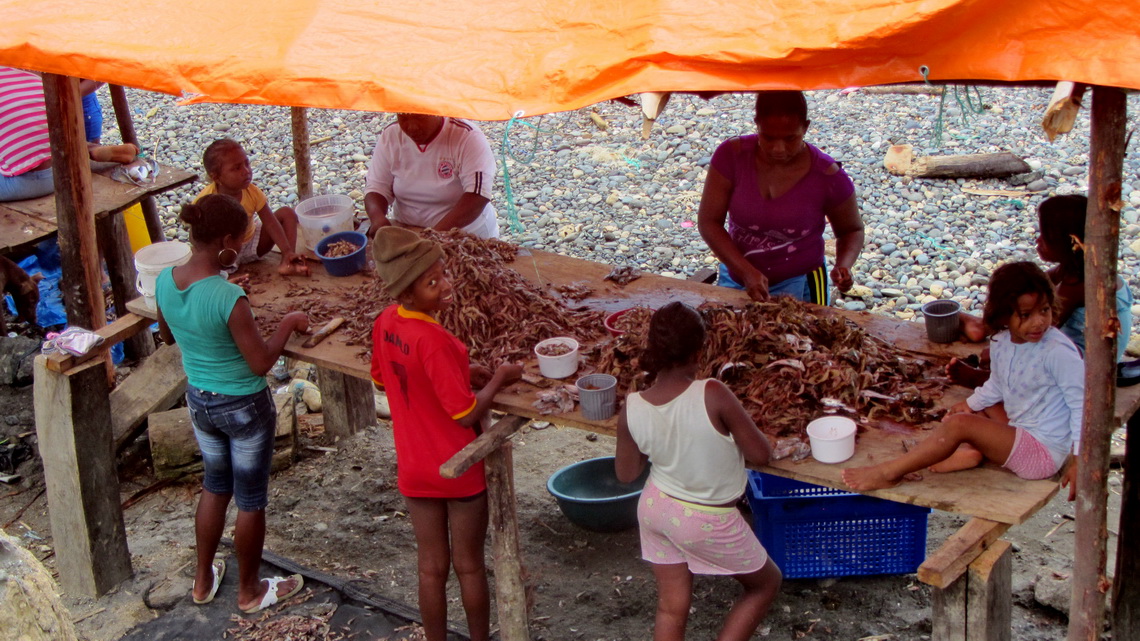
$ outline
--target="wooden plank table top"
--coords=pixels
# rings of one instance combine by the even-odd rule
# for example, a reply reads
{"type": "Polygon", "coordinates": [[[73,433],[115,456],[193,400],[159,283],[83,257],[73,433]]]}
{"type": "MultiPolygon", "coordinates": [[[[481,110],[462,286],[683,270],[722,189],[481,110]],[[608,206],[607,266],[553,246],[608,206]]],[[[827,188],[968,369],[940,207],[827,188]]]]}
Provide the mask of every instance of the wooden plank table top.
{"type": "MultiPolygon", "coordinates": [[[[115,165],[111,163],[98,163],[98,168],[92,174],[93,208],[97,219],[112,214],[120,212],[140,202],[145,198],[191,182],[197,178],[197,174],[175,167],[161,165],[155,182],[144,187],[112,180],[109,176],[115,165]]],[[[54,234],[57,228],[55,194],[50,194],[36,199],[0,203],[0,254],[29,246],[54,234]]]]}
{"type": "MultiPolygon", "coordinates": [[[[924,473],[922,481],[904,483],[890,489],[866,493],[874,496],[1011,524],[1022,523],[1049,501],[1059,488],[1056,480],[1026,481],[993,465],[949,474],[924,473]]],[[[525,250],[511,267],[537,284],[560,285],[585,281],[597,288],[582,304],[609,312],[639,305],[657,307],[675,299],[695,305],[708,301],[742,305],[747,300],[741,292],[711,285],[647,274],[623,287],[603,280],[610,266],[547,252],[525,250]]],[[[277,313],[291,309],[298,297],[289,295],[299,284],[313,289],[312,295],[343,302],[346,308],[367,303],[354,298],[352,291],[367,283],[371,276],[368,272],[342,278],[329,277],[319,264],[314,265],[311,279],[274,276],[276,261],[271,259],[246,266],[255,284],[250,295],[254,309],[272,309],[277,313]]],[[[844,489],[839,470],[883,461],[903,454],[902,442],[905,438],[924,437],[922,431],[907,435],[868,428],[860,431],[854,457],[841,465],[822,464],[811,458],[796,462],[786,459],[772,462],[764,471],[803,481],[844,489]]],[[[944,345],[928,342],[923,325],[876,314],[828,308],[820,311],[838,314],[852,320],[870,334],[906,350],[941,359],[979,352],[982,344],[957,343],[944,345]]],[[[335,333],[318,346],[306,349],[301,346],[305,337],[292,337],[286,348],[286,355],[362,378],[370,378],[368,355],[369,345],[348,345],[344,335],[335,333]]],[[[557,415],[542,415],[532,406],[539,388],[521,381],[500,392],[495,398],[497,410],[609,435],[616,433],[616,417],[603,421],[586,421],[579,411],[557,415]]],[[[1140,386],[1117,389],[1117,415],[1121,424],[1140,407],[1140,386]]],[[[940,404],[947,406],[965,399],[970,390],[951,385],[940,404]]],[[[136,298],[130,310],[153,317],[136,298]]],[[[536,362],[526,363],[527,372],[537,374],[536,362]]]]}

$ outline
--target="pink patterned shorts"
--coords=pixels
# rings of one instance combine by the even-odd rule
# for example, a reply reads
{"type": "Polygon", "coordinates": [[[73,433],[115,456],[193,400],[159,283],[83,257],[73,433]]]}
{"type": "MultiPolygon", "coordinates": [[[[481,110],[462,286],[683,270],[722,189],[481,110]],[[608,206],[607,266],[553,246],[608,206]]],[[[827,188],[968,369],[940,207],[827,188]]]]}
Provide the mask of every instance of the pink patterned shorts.
{"type": "Polygon", "coordinates": [[[1009,456],[1003,466],[1013,472],[1021,478],[1029,480],[1038,480],[1051,477],[1058,471],[1059,467],[1055,462],[1049,450],[1032,435],[1022,428],[1017,427],[1014,443],[1009,456]]]}
{"type": "Polygon", "coordinates": [[[769,556],[747,522],[735,507],[722,508],[700,506],[679,500],[659,490],[650,479],[642,492],[638,507],[642,555],[643,559],[654,564],[687,564],[691,573],[706,575],[730,575],[751,573],[763,568],[769,556]]]}

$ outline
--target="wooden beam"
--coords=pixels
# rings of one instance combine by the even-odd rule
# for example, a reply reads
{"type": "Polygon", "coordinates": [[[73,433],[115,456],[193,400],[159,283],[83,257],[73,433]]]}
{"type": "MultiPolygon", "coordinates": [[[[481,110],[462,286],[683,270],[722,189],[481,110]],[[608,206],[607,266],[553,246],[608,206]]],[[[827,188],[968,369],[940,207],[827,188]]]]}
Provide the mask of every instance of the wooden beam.
{"type": "Polygon", "coordinates": [[[344,374],[338,371],[318,366],[317,371],[317,384],[321,392],[321,402],[326,432],[338,439],[346,437],[375,424],[376,414],[374,399],[374,387],[371,381],[344,374]]]}
{"type": "Polygon", "coordinates": [[[1092,104],[1088,211],[1086,217],[1085,246],[1085,304],[1086,308],[1084,417],[1079,456],[1074,551],[1073,594],[1068,634],[1069,641],[1096,641],[1100,639],[1104,615],[1107,524],[1107,481],[1111,435],[1119,424],[1114,420],[1116,343],[1120,326],[1115,307],[1122,168],[1125,149],[1126,97],[1122,89],[1094,86],[1092,104]]]}
{"type": "Polygon", "coordinates": [[[931,595],[932,619],[932,630],[931,637],[932,641],[967,641],[968,593],[969,577],[962,575],[943,588],[934,588],[931,595]]]}
{"type": "Polygon", "coordinates": [[[107,353],[112,345],[119,343],[147,328],[153,321],[148,318],[131,313],[127,313],[110,324],[97,329],[95,333],[104,338],[104,343],[84,356],[75,356],[62,352],[57,353],[47,356],[45,362],[47,369],[56,372],[66,372],[72,368],[96,357],[107,353]]]}
{"type": "Polygon", "coordinates": [[[506,415],[486,431],[466,446],[440,467],[440,475],[445,478],[457,478],[503,444],[524,425],[531,419],[515,415],[506,415]]]}
{"type": "Polygon", "coordinates": [[[967,574],[966,636],[971,641],[1010,641],[1012,630],[1011,624],[1012,606],[1012,544],[1003,540],[998,540],[980,555],[969,567],[967,574]]]}
{"type": "MultiPolygon", "coordinates": [[[[1140,555],[1136,541],[1140,540],[1140,519],[1135,518],[1140,512],[1140,484],[1137,479],[1140,474],[1140,414],[1135,414],[1128,420],[1125,450],[1125,459],[1122,465],[1124,472],[1116,562],[1115,577],[1140,577],[1140,555]]],[[[1120,579],[1114,582],[1112,600],[1112,628],[1114,636],[1121,639],[1131,639],[1140,637],[1140,581],[1120,579]]]]}
{"type": "Polygon", "coordinates": [[[312,196],[313,190],[310,151],[309,127],[307,121],[307,110],[303,107],[291,107],[291,121],[294,158],[297,177],[297,191],[299,200],[303,200],[312,196]]]}
{"type": "Polygon", "coordinates": [[[111,407],[103,362],[90,362],[63,374],[48,370],[44,356],[35,359],[34,402],[37,434],[47,490],[51,525],[60,583],[64,591],[76,596],[100,597],[132,574],[124,523],[119,503],[119,486],[112,443],[111,407]]]}
{"type": "Polygon", "coordinates": [[[43,73],[43,81],[52,150],[58,232],[62,263],[61,289],[69,324],[95,330],[106,324],[97,238],[93,211],[90,166],[82,120],[82,110],[77,78],[43,73]]]}
{"type": "MultiPolygon", "coordinates": [[[[124,87],[120,85],[110,84],[109,90],[116,119],[121,138],[124,143],[132,143],[139,147],[140,151],[146,151],[137,137],[124,87]]],[[[166,241],[161,221],[154,198],[152,196],[148,196],[140,202],[151,243],[166,241]]]]}
{"type": "Polygon", "coordinates": [[[525,584],[526,571],[520,553],[513,471],[512,442],[506,441],[498,448],[490,452],[485,459],[485,470],[488,488],[489,526],[491,534],[499,629],[501,641],[529,641],[529,608],[525,584]]]}
{"type": "Polygon", "coordinates": [[[968,566],[1009,528],[1009,524],[1002,523],[979,518],[973,518],[951,537],[933,554],[928,557],[919,568],[917,573],[919,580],[937,588],[947,588],[966,572],[968,566]]]}
{"type": "Polygon", "coordinates": [[[163,345],[133,370],[129,376],[109,394],[112,413],[112,434],[115,452],[121,451],[140,434],[147,418],[151,413],[169,409],[184,395],[187,379],[182,365],[180,348],[176,345],[163,345]]]}
{"type": "MultiPolygon", "coordinates": [[[[106,265],[113,296],[113,305],[117,318],[130,315],[127,306],[127,301],[139,295],[136,289],[137,271],[130,248],[129,240],[124,219],[122,213],[113,213],[96,221],[97,234],[104,261],[106,265]]],[[[124,346],[127,358],[133,360],[143,359],[155,351],[155,343],[150,333],[143,331],[126,337],[124,346]]]]}

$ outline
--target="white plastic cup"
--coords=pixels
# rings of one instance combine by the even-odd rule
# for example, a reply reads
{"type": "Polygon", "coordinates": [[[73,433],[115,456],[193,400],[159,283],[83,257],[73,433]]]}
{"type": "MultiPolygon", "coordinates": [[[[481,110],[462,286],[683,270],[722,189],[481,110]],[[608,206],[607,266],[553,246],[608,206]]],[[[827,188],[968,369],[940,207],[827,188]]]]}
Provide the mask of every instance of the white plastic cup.
{"type": "Polygon", "coordinates": [[[847,460],[853,456],[855,445],[856,425],[854,421],[848,418],[840,416],[828,416],[813,420],[808,425],[806,429],[809,439],[812,456],[819,462],[831,464],[840,463],[847,460]]]}
{"type": "Polygon", "coordinates": [[[541,341],[536,346],[534,351],[537,357],[540,371],[546,378],[559,379],[569,377],[577,371],[579,360],[579,344],[575,339],[568,337],[556,337],[541,341]],[[551,345],[557,345],[562,343],[571,349],[568,353],[556,356],[547,356],[542,353],[542,348],[551,345]]]}
{"type": "Polygon", "coordinates": [[[318,243],[328,235],[342,231],[353,231],[354,202],[349,196],[338,194],[312,196],[299,203],[295,211],[297,215],[300,235],[305,247],[315,252],[318,243]]]}
{"type": "Polygon", "coordinates": [[[578,390],[581,410],[583,417],[588,420],[605,420],[614,415],[616,403],[616,386],[617,380],[613,375],[596,373],[587,375],[577,379],[576,386],[578,390]]]}
{"type": "Polygon", "coordinates": [[[135,254],[134,260],[138,275],[136,281],[136,289],[144,298],[144,303],[149,310],[156,310],[155,293],[157,276],[166,268],[184,264],[189,261],[191,254],[191,248],[189,244],[176,241],[168,241],[155,243],[142,248],[135,254]]]}

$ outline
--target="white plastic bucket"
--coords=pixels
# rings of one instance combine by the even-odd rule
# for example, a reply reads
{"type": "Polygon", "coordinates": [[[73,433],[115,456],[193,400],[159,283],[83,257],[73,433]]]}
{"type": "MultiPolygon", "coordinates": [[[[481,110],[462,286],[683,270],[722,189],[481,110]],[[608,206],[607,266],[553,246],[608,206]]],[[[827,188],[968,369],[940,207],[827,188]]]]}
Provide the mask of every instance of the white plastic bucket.
{"type": "Polygon", "coordinates": [[[315,252],[317,244],[325,237],[333,233],[344,231],[353,231],[354,201],[346,195],[332,194],[311,197],[299,203],[295,211],[298,217],[299,231],[304,247],[315,252]]]}
{"type": "Polygon", "coordinates": [[[809,437],[812,457],[822,463],[839,463],[845,461],[853,456],[855,444],[856,426],[855,422],[848,418],[840,416],[829,416],[814,420],[808,424],[806,430],[809,437]]]}
{"type": "Polygon", "coordinates": [[[136,289],[143,296],[146,307],[151,310],[156,310],[155,297],[156,278],[163,269],[184,264],[191,258],[191,245],[181,242],[173,241],[155,243],[142,248],[135,255],[134,260],[138,275],[136,282],[136,289]]]}
{"type": "Polygon", "coordinates": [[[540,372],[547,378],[559,379],[569,377],[577,371],[579,360],[579,344],[575,339],[567,337],[556,337],[541,341],[536,345],[535,350],[539,365],[540,372]],[[554,356],[549,356],[542,353],[545,347],[559,344],[567,346],[571,350],[567,353],[554,356]]]}

